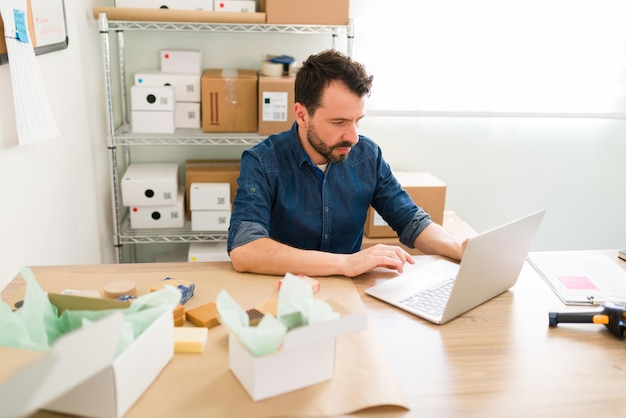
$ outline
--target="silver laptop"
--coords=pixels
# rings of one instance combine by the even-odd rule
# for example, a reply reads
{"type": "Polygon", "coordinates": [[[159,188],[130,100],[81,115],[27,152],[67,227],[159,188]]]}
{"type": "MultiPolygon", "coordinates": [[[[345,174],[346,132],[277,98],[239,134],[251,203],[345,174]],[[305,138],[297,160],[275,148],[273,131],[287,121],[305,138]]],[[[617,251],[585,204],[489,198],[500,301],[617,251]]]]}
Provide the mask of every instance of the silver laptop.
{"type": "Polygon", "coordinates": [[[467,244],[462,261],[458,264],[443,259],[418,267],[407,265],[401,275],[366,289],[365,293],[437,324],[443,324],[504,292],[515,284],[528,254],[530,247],[545,214],[545,209],[519,219],[471,238],[467,244]]]}

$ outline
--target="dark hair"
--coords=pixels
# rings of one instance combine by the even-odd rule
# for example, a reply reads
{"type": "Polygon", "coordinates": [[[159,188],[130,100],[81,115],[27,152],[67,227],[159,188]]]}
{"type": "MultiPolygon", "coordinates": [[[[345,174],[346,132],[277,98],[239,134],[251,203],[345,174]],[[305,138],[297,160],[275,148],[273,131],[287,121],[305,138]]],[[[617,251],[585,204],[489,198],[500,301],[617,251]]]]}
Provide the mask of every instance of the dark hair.
{"type": "Polygon", "coordinates": [[[352,92],[360,97],[363,97],[370,94],[373,76],[368,75],[363,64],[354,61],[346,55],[334,49],[329,49],[308,57],[297,72],[295,83],[295,101],[301,103],[312,115],[320,107],[322,94],[325,88],[334,81],[340,81],[352,92]]]}

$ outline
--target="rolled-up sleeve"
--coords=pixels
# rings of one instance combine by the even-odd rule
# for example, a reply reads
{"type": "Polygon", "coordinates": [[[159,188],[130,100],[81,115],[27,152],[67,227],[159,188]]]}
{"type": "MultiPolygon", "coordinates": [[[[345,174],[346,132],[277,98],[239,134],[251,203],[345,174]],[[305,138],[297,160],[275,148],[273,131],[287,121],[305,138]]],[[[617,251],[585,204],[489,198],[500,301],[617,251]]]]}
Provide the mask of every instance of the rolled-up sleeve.
{"type": "Polygon", "coordinates": [[[260,162],[256,155],[246,150],[242,155],[240,173],[238,180],[238,188],[234,203],[234,207],[231,217],[228,235],[227,249],[229,253],[234,248],[260,238],[269,237],[269,223],[271,215],[271,205],[272,193],[269,187],[260,162]]]}

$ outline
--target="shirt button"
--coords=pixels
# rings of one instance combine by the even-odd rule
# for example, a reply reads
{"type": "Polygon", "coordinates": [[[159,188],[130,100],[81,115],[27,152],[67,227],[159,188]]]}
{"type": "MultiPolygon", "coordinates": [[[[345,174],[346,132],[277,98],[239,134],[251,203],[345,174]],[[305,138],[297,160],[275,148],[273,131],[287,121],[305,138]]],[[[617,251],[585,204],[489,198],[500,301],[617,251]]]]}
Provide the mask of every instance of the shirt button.
{"type": "Polygon", "coordinates": [[[329,208],[327,207],[325,207],[325,212],[328,212],[329,210],[329,208]]]}
{"type": "Polygon", "coordinates": [[[256,188],[253,187],[249,190],[254,193],[255,191],[256,193],[256,188]]]}
{"type": "Polygon", "coordinates": [[[326,239],[328,239],[328,234],[325,234],[324,237],[326,239]]]}

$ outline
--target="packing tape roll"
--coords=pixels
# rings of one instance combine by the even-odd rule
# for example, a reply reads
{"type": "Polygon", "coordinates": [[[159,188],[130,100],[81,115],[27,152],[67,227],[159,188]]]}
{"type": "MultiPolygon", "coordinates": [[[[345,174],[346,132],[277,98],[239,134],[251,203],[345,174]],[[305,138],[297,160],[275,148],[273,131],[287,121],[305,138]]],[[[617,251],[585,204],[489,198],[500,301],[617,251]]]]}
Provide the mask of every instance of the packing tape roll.
{"type": "Polygon", "coordinates": [[[283,64],[279,63],[275,63],[267,61],[263,61],[262,63],[261,74],[267,76],[275,77],[282,76],[283,74],[283,64]]]}

